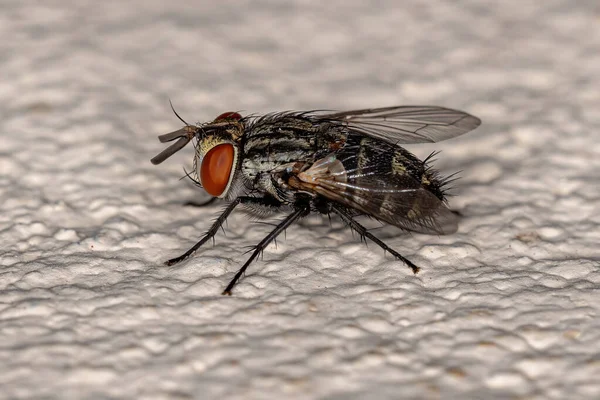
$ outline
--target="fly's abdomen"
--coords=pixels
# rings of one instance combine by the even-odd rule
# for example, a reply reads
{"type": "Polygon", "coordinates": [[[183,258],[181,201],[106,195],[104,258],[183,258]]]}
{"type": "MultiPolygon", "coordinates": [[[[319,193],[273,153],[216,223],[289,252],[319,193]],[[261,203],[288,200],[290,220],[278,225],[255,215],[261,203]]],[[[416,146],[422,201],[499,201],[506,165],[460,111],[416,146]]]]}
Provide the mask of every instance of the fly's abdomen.
{"type": "Polygon", "coordinates": [[[346,145],[336,153],[337,158],[343,163],[347,176],[346,195],[356,204],[373,215],[396,225],[400,225],[401,220],[405,221],[405,225],[409,225],[410,220],[422,222],[423,219],[432,218],[444,197],[442,189],[443,184],[439,179],[435,171],[429,168],[427,164],[402,147],[361,135],[352,133],[348,135],[346,145]]]}
{"type": "Polygon", "coordinates": [[[344,147],[337,153],[337,157],[344,165],[347,171],[353,175],[358,180],[371,183],[375,186],[384,188],[388,187],[411,188],[419,187],[426,170],[423,162],[402,147],[392,145],[388,143],[362,135],[350,134],[344,147]]]}

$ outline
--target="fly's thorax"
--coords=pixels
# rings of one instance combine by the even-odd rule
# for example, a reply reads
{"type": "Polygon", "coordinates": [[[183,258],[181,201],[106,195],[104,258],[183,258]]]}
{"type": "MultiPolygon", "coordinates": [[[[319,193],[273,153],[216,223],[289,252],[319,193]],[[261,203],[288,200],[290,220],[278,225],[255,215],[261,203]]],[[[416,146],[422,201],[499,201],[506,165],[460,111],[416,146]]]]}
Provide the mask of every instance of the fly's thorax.
{"type": "Polygon", "coordinates": [[[261,189],[267,189],[261,184],[262,175],[276,173],[286,166],[299,162],[310,164],[343,146],[346,136],[340,127],[335,127],[329,123],[318,123],[301,116],[286,114],[277,114],[260,118],[248,127],[244,143],[243,152],[244,156],[241,165],[242,173],[249,182],[258,183],[261,189]]]}

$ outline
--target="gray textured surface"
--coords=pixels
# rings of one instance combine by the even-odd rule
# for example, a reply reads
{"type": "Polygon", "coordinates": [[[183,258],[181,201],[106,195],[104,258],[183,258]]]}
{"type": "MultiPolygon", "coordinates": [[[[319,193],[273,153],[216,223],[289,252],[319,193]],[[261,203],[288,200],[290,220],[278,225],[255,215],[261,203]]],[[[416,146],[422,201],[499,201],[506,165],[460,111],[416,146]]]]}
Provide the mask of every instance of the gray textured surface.
{"type": "Polygon", "coordinates": [[[0,6],[0,247],[0,397],[5,398],[406,398],[598,398],[600,391],[600,245],[600,7],[596,1],[345,2],[223,2],[139,1],[121,2],[4,0],[0,6]],[[230,109],[251,112],[315,108],[345,109],[400,104],[437,104],[467,110],[484,119],[484,126],[474,133],[437,146],[411,146],[421,156],[434,148],[444,150],[437,165],[446,172],[464,169],[452,206],[465,214],[458,233],[448,237],[408,236],[392,230],[380,231],[389,243],[424,268],[417,276],[372,245],[365,247],[335,219],[332,226],[316,217],[295,226],[253,266],[231,299],[218,295],[244,259],[244,247],[254,245],[270,227],[249,222],[242,213],[234,214],[215,244],[182,265],[163,267],[160,262],[191,247],[221,207],[184,208],[182,202],[203,198],[201,192],[179,178],[191,161],[191,147],[158,168],[148,162],[162,148],[155,136],[180,127],[168,107],[169,96],[185,119],[202,122],[230,109]]]}

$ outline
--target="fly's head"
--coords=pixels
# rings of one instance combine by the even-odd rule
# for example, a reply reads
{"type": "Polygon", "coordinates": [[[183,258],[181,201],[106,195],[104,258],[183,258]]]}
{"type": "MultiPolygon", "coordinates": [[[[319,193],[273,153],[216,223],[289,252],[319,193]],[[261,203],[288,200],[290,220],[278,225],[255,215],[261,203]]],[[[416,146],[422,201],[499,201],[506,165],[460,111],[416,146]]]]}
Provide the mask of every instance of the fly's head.
{"type": "Polygon", "coordinates": [[[233,112],[227,112],[218,116],[214,121],[197,126],[187,124],[180,130],[159,136],[160,142],[167,142],[178,139],[175,143],[155,157],[150,161],[155,165],[160,163],[181,149],[192,139],[196,140],[195,148],[194,167],[195,180],[213,197],[225,198],[229,193],[237,171],[240,150],[240,140],[244,131],[244,121],[240,114],[233,112]]]}
{"type": "Polygon", "coordinates": [[[229,192],[237,171],[239,156],[239,142],[244,128],[241,115],[234,112],[228,112],[220,115],[212,122],[203,127],[204,132],[200,136],[196,145],[194,164],[194,171],[203,188],[213,197],[225,198],[229,192]]]}

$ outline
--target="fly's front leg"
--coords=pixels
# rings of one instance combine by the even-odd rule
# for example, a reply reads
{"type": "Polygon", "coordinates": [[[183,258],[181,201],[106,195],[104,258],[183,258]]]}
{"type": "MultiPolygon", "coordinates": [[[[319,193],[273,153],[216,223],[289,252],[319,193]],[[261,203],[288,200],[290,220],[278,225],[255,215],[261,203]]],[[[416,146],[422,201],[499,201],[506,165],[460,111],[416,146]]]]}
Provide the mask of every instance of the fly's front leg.
{"type": "Polygon", "coordinates": [[[170,266],[180,262],[190,257],[195,252],[205,243],[209,240],[214,237],[227,218],[235,208],[239,204],[257,203],[261,204],[265,201],[261,198],[247,197],[238,197],[227,206],[227,207],[212,225],[203,238],[184,254],[178,257],[169,260],[165,262],[165,265],[170,266]]]}
{"type": "Polygon", "coordinates": [[[334,205],[330,209],[341,217],[344,222],[348,224],[350,228],[354,229],[362,237],[368,238],[384,250],[389,252],[398,259],[405,263],[409,267],[410,267],[415,275],[419,272],[420,268],[400,254],[391,248],[386,244],[368,231],[365,227],[353,219],[352,215],[342,208],[334,205]]]}
{"type": "Polygon", "coordinates": [[[203,202],[187,201],[189,202],[184,203],[184,206],[197,207],[204,207],[209,205],[213,203],[217,200],[218,200],[218,197],[211,197],[211,198],[203,202]]]}

